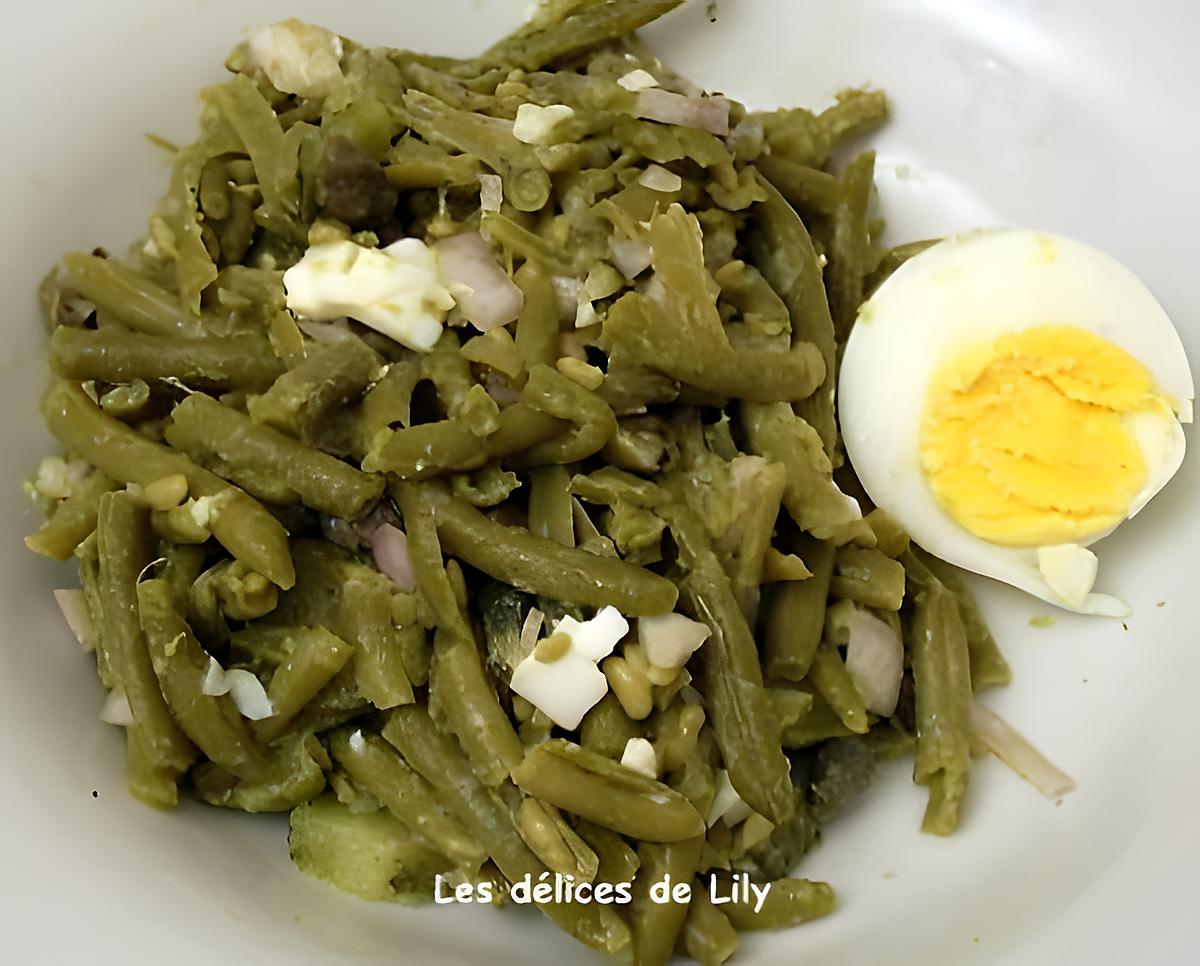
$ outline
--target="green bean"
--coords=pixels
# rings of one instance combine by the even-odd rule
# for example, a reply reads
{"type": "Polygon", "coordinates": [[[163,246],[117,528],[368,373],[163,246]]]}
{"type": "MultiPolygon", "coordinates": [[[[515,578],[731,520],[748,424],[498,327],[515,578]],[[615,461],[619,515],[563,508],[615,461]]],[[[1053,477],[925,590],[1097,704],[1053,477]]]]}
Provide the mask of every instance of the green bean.
{"type": "Polygon", "coordinates": [[[393,747],[378,736],[342,728],[329,736],[330,753],[355,781],[373,795],[402,823],[457,866],[466,869],[477,869],[486,857],[485,849],[465,825],[446,810],[435,795],[433,788],[397,754],[393,747]]]}
{"type": "Polygon", "coordinates": [[[867,712],[841,657],[835,647],[823,642],[815,654],[808,676],[813,686],[850,732],[863,735],[869,728],[867,712]]]}
{"type": "Polygon", "coordinates": [[[765,619],[763,635],[764,658],[763,665],[767,676],[800,682],[807,674],[821,639],[829,586],[832,575],[835,548],[830,541],[819,541],[805,535],[793,548],[813,573],[808,580],[782,582],[771,585],[766,592],[764,607],[765,619]]]}
{"type": "Polygon", "coordinates": [[[912,558],[906,558],[915,591],[908,645],[915,688],[917,736],[914,781],[929,787],[930,797],[921,829],[941,835],[952,833],[957,824],[959,807],[966,790],[970,763],[971,730],[968,716],[972,699],[969,657],[965,630],[954,597],[937,578],[926,579],[912,558]]]}
{"type": "Polygon", "coordinates": [[[72,253],[63,256],[62,261],[68,283],[86,299],[111,313],[131,329],[147,335],[170,336],[192,338],[200,336],[202,331],[197,321],[184,313],[176,296],[118,261],[82,253],[72,253]]]}
{"type": "Polygon", "coordinates": [[[975,692],[989,687],[1008,684],[1011,680],[1011,670],[989,629],[972,594],[959,571],[951,565],[918,548],[913,548],[913,555],[938,580],[946,586],[956,600],[966,635],[969,655],[972,687],[975,692]]]}
{"type": "Polygon", "coordinates": [[[47,521],[36,532],[25,537],[24,542],[28,549],[55,560],[68,560],[80,544],[95,530],[100,498],[115,487],[113,481],[99,470],[92,472],[75,492],[57,504],[47,521]]]}
{"type": "Polygon", "coordinates": [[[198,498],[211,497],[206,510],[207,524],[217,539],[231,554],[284,589],[293,585],[295,578],[283,528],[255,499],[194,464],[184,455],[157,444],[99,410],[79,387],[55,380],[43,398],[42,411],[48,427],[60,442],[114,480],[144,486],[180,472],[188,479],[190,492],[198,498]]]}
{"type": "Polygon", "coordinates": [[[838,439],[834,415],[834,390],[836,378],[836,353],[834,329],[824,284],[822,267],[807,228],[791,206],[770,185],[765,185],[768,199],[753,210],[753,231],[748,233],[748,247],[754,263],[788,307],[792,340],[804,340],[817,346],[825,363],[825,379],[819,388],[808,397],[794,404],[796,413],[817,431],[827,455],[832,457],[838,439]]]}
{"type": "Polygon", "coordinates": [[[382,710],[413,702],[414,695],[404,667],[403,655],[397,645],[396,630],[392,621],[391,584],[387,579],[363,567],[356,567],[341,588],[341,621],[345,640],[354,646],[354,672],[361,694],[376,707],[382,710]]]}
{"type": "Polygon", "coordinates": [[[318,694],[352,657],[354,648],[323,627],[309,627],[287,628],[287,659],[276,668],[267,687],[267,693],[274,711],[271,717],[253,725],[252,729],[262,743],[267,744],[279,737],[298,713],[318,694]]]}
{"type": "Polygon", "coordinates": [[[574,5],[565,16],[547,23],[531,22],[489,48],[477,61],[482,66],[513,66],[533,71],[552,63],[584,52],[591,48],[621,37],[663,15],[680,4],[680,0],[617,0],[602,4],[574,5]]]}
{"type": "Polygon", "coordinates": [[[126,383],[135,379],[152,380],[174,378],[191,385],[223,389],[239,388],[260,389],[270,385],[283,368],[261,337],[248,335],[222,337],[208,336],[184,340],[174,337],[125,332],[118,329],[87,330],[59,327],[53,334],[50,344],[50,361],[53,372],[67,379],[126,383]]]}
{"type": "Polygon", "coordinates": [[[429,901],[433,894],[435,875],[448,870],[451,864],[385,810],[365,814],[354,812],[331,795],[324,795],[300,806],[291,813],[288,841],[291,859],[301,871],[365,900],[429,901]]]}
{"type": "Polygon", "coordinates": [[[174,808],[178,803],[178,770],[157,765],[149,752],[143,730],[140,725],[134,724],[126,727],[126,781],[130,793],[141,802],[155,808],[164,809],[174,808]]]}
{"type": "Polygon", "coordinates": [[[731,585],[716,558],[702,521],[689,509],[679,504],[662,509],[679,547],[681,560],[688,571],[680,590],[696,616],[709,626],[713,634],[700,651],[705,670],[708,708],[716,740],[736,791],[753,810],[778,824],[788,816],[792,806],[788,763],[780,747],[780,729],[763,682],[754,637],[739,607],[731,585]]]}
{"type": "Polygon", "coordinates": [[[484,115],[456,109],[420,91],[410,90],[402,97],[411,127],[427,141],[434,144],[447,144],[467,154],[475,156],[502,177],[505,196],[519,211],[537,211],[546,205],[551,193],[550,178],[531,146],[517,140],[509,126],[484,115]]]}
{"type": "Polygon", "coordinates": [[[145,637],[139,625],[137,581],[154,556],[154,545],[146,514],[126,493],[110,493],[101,497],[97,529],[99,618],[96,629],[115,685],[124,689],[134,720],[139,726],[142,754],[153,767],[181,774],[194,758],[194,749],[172,718],[157,680],[145,637]]]}
{"type": "MultiPolygon", "coordinates": [[[[559,276],[574,276],[580,274],[578,253],[573,255],[563,251],[552,239],[525,228],[512,219],[498,212],[489,212],[484,215],[483,225],[489,237],[501,246],[509,256],[522,259],[549,274],[559,276]]],[[[556,302],[552,305],[556,324],[558,311],[556,302]]]]}
{"type": "Polygon", "coordinates": [[[165,436],[170,444],[186,452],[200,464],[266,500],[268,494],[256,482],[266,479],[274,491],[283,490],[292,500],[270,502],[292,502],[297,500],[317,510],[345,519],[356,519],[383,493],[383,479],[364,474],[345,463],[255,421],[203,394],[194,393],[175,407],[165,436]]]}
{"type": "Polygon", "coordinates": [[[191,321],[200,319],[201,293],[217,278],[218,272],[204,239],[198,207],[198,191],[204,165],[211,155],[240,149],[234,136],[228,144],[198,143],[182,150],[176,155],[169,188],[159,208],[175,249],[174,266],[174,282],[183,316],[191,321]]]}
{"type": "Polygon", "coordinates": [[[786,483],[786,467],[777,463],[769,463],[760,457],[738,455],[729,465],[729,477],[732,488],[732,503],[733,521],[717,543],[718,555],[730,578],[736,598],[748,622],[753,626],[757,616],[765,556],[771,545],[786,483]]]}
{"type": "Polygon", "coordinates": [[[638,860],[636,852],[631,848],[623,837],[609,829],[584,820],[577,820],[575,830],[594,852],[598,859],[598,867],[593,881],[612,884],[631,883],[638,869],[638,860]]]}
{"type": "Polygon", "coordinates": [[[637,842],[638,873],[633,883],[632,896],[629,912],[633,938],[633,960],[636,966],[664,966],[670,960],[676,940],[685,924],[688,904],[673,901],[663,902],[651,898],[651,889],[666,882],[668,890],[680,883],[690,885],[696,875],[705,838],[702,833],[675,843],[637,842]]]}
{"type": "Polygon", "coordinates": [[[812,707],[796,721],[784,728],[784,748],[808,748],[832,738],[846,738],[852,736],[853,732],[843,724],[840,717],[824,698],[815,694],[812,698],[812,707]]]}
{"type": "Polygon", "coordinates": [[[787,405],[777,403],[767,405],[744,403],[740,409],[741,423],[751,451],[772,461],[782,463],[788,473],[783,502],[798,527],[820,539],[835,538],[854,532],[861,515],[857,508],[838,488],[832,478],[832,464],[815,429],[792,411],[787,405]]]}
{"type": "Polygon", "coordinates": [[[507,328],[501,326],[467,340],[463,345],[461,351],[462,357],[472,363],[487,367],[511,380],[519,382],[525,367],[522,357],[511,334],[507,328]]]}
{"type": "Polygon", "coordinates": [[[532,852],[552,871],[571,876],[580,881],[593,882],[597,874],[599,861],[595,853],[554,807],[532,798],[525,798],[521,802],[516,815],[518,832],[532,852]]]}
{"type": "Polygon", "coordinates": [[[836,177],[818,168],[798,163],[782,156],[762,155],[754,161],[755,166],[770,183],[792,206],[800,211],[826,217],[833,215],[841,199],[841,187],[836,177]]]}
{"type": "Polygon", "coordinates": [[[538,364],[553,365],[559,357],[559,332],[557,303],[555,293],[545,270],[534,261],[529,260],[515,273],[514,280],[524,295],[524,303],[515,328],[515,342],[527,370],[538,364]]]}
{"type": "Polygon", "coordinates": [[[719,966],[732,956],[738,945],[738,934],[725,912],[713,905],[706,890],[706,883],[697,879],[688,908],[682,939],[687,954],[703,966],[719,966]]]}
{"type": "Polygon", "coordinates": [[[579,743],[584,748],[598,755],[620,761],[629,739],[643,736],[643,728],[625,712],[615,694],[610,691],[587,712],[581,722],[579,743]]]}
{"type": "Polygon", "coordinates": [[[570,482],[570,492],[586,502],[611,506],[623,501],[645,508],[653,508],[663,501],[665,494],[657,485],[634,474],[612,466],[605,466],[588,474],[576,474],[570,482]]]}
{"type": "Polygon", "coordinates": [[[397,422],[406,427],[411,425],[411,403],[413,394],[421,378],[421,364],[415,357],[409,357],[390,364],[384,376],[364,395],[359,418],[362,443],[355,448],[356,455],[363,456],[369,449],[370,441],[379,430],[392,428],[397,422]]]}
{"type": "Polygon", "coordinates": [[[366,472],[385,471],[407,480],[429,479],[447,472],[470,470],[560,436],[570,428],[570,423],[541,412],[522,402],[517,402],[500,411],[497,430],[481,441],[462,418],[451,418],[378,435],[361,465],[366,472]]]}
{"type": "Polygon", "coordinates": [[[148,384],[141,379],[135,379],[128,384],[116,386],[104,393],[99,402],[102,409],[107,413],[125,422],[137,422],[149,417],[153,398],[148,384]]]}
{"type": "Polygon", "coordinates": [[[835,558],[834,573],[830,586],[830,592],[833,597],[855,601],[867,606],[889,611],[898,611],[904,598],[904,566],[875,548],[862,548],[858,549],[840,548],[835,558]]]}
{"type": "Polygon", "coordinates": [[[664,774],[670,774],[691,759],[698,745],[701,730],[708,717],[701,706],[673,700],[669,705],[660,708],[650,721],[648,729],[653,741],[657,759],[664,774]]]}
{"type": "Polygon", "coordinates": [[[755,912],[755,898],[746,900],[739,893],[733,901],[721,907],[734,927],[740,931],[787,928],[827,915],[834,910],[835,900],[833,891],[827,883],[793,878],[781,878],[772,882],[759,910],[755,912]]]}
{"type": "Polygon", "coordinates": [[[875,152],[864,152],[851,161],[843,176],[842,198],[833,219],[833,235],[826,275],[831,311],[837,336],[841,341],[847,337],[863,300],[870,240],[868,221],[868,208],[873,182],[875,152]]]}
{"type": "Polygon", "coordinates": [[[422,357],[420,361],[422,378],[427,379],[433,383],[440,403],[447,415],[458,416],[465,397],[476,384],[468,362],[461,352],[457,334],[448,329],[443,331],[433,349],[422,357]]]}
{"type": "Polygon", "coordinates": [[[701,835],[704,829],[703,819],[686,798],[660,782],[645,777],[609,759],[562,739],[552,739],[527,752],[523,761],[513,770],[513,780],[527,793],[598,824],[634,838],[654,842],[673,842],[701,835]]]}
{"type": "Polygon", "coordinates": [[[217,764],[209,762],[197,766],[191,773],[192,782],[200,797],[209,804],[252,813],[289,811],[321,794],[326,786],[325,773],[317,758],[329,762],[322,745],[313,735],[298,732],[280,739],[271,747],[267,770],[263,775],[252,779],[238,778],[217,764]]]}
{"type": "Polygon", "coordinates": [[[508,718],[499,705],[494,687],[487,678],[472,634],[469,638],[439,627],[435,638],[430,680],[431,696],[446,717],[450,731],[457,736],[484,784],[495,787],[505,781],[510,771],[521,762],[523,747],[508,718]]]}
{"type": "Polygon", "coordinates": [[[571,472],[560,463],[534,468],[530,475],[529,514],[529,528],[532,533],[555,541],[567,547],[575,547],[574,523],[570,489],[571,472]]]}
{"type": "Polygon", "coordinates": [[[249,413],[253,419],[290,435],[302,437],[314,430],[319,422],[331,411],[345,405],[362,393],[379,374],[380,358],[359,339],[353,338],[334,343],[311,355],[298,365],[279,376],[265,393],[250,400],[249,413]]]}
{"type": "Polygon", "coordinates": [[[594,454],[602,448],[616,431],[616,417],[606,403],[592,392],[547,365],[535,365],[530,369],[527,382],[522,390],[522,398],[527,405],[543,414],[571,422],[572,428],[560,437],[538,443],[525,452],[521,460],[528,465],[576,462],[594,454]]]}
{"type": "Polygon", "coordinates": [[[452,155],[436,146],[406,135],[389,151],[384,172],[388,180],[393,186],[404,190],[459,187],[477,184],[480,165],[478,159],[469,155],[452,155]]]}
{"type": "Polygon", "coordinates": [[[602,607],[610,604],[628,616],[641,616],[668,612],[673,608],[678,592],[671,582],[641,567],[561,545],[518,528],[494,522],[464,502],[449,496],[444,490],[425,483],[434,504],[438,531],[445,551],[496,579],[532,593],[585,606],[602,607]]]}
{"type": "MultiPolygon", "coordinates": [[[[513,817],[497,793],[480,782],[457,742],[437,729],[426,710],[415,705],[392,711],[383,730],[383,737],[399,749],[409,764],[433,786],[439,800],[485,844],[499,869],[511,883],[527,875],[535,879],[546,869],[519,837],[513,817]]],[[[591,947],[613,955],[620,954],[630,943],[629,931],[616,911],[606,906],[542,904],[543,911],[570,934],[591,947]]]]}
{"type": "Polygon", "coordinates": [[[246,723],[228,695],[216,697],[203,694],[202,686],[209,669],[209,659],[172,601],[170,584],[160,578],[137,583],[139,616],[157,677],[167,704],[182,730],[211,760],[236,776],[252,781],[262,778],[267,770],[267,764],[246,723]]]}

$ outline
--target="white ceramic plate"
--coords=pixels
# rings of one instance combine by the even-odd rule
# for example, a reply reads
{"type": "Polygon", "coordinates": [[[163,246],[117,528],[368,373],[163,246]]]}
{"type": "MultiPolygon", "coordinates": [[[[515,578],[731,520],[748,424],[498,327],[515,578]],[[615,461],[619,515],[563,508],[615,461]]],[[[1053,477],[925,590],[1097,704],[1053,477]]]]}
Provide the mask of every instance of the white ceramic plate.
{"type": "MultiPolygon", "coordinates": [[[[25,553],[18,537],[36,524],[19,484],[48,445],[33,408],[43,374],[33,286],[61,251],[105,244],[118,249],[137,234],[167,175],[164,160],[141,136],[146,130],[187,141],[194,129],[195,91],[217,78],[227,49],[250,25],[297,14],[366,41],[464,55],[479,49],[519,19],[526,0],[462,0],[324,3],[313,0],[122,0],[106,3],[60,0],[5,11],[3,199],[3,411],[0,471],[0,734],[3,738],[3,815],[0,819],[0,957],[9,962],[200,963],[564,963],[594,960],[535,914],[447,907],[414,911],[359,903],[293,871],[286,854],[286,821],[187,805],[171,816],[153,813],[125,795],[119,733],[95,720],[103,698],[88,657],[79,652],[52,606],[49,591],[74,577],[25,553]]],[[[1196,644],[1200,460],[1193,454],[1174,482],[1136,521],[1100,545],[1102,588],[1131,600],[1137,612],[1127,626],[1061,615],[1049,630],[1027,624],[1047,606],[996,586],[981,587],[988,616],[1015,670],[1015,684],[988,700],[1081,782],[1057,808],[991,761],[977,767],[961,832],[945,841],[918,833],[923,798],[899,765],[836,825],[802,869],[836,884],[842,903],[836,915],[790,933],[748,939],[738,961],[760,963],[1023,964],[1196,961],[1192,873],[1200,857],[1200,769],[1191,712],[1200,665],[1196,644]]],[[[1126,262],[1151,285],[1176,320],[1195,366],[1200,350],[1193,233],[1200,213],[1191,169],[1200,153],[1193,98],[1200,79],[1193,48],[1200,17],[1186,0],[1099,4],[1080,0],[802,0],[720,0],[714,25],[697,0],[648,32],[653,45],[692,78],[758,106],[824,104],[837,87],[871,81],[894,95],[895,120],[877,139],[884,210],[897,240],[994,222],[1041,227],[1091,241],[1126,262]]]]}

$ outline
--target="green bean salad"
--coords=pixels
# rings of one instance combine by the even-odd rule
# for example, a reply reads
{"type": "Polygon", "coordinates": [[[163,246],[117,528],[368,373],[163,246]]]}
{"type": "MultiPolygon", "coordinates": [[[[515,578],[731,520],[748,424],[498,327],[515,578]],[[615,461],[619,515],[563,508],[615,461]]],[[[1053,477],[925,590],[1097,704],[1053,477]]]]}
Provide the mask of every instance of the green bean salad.
{"type": "Polygon", "coordinates": [[[175,152],[171,185],[130,257],[68,253],[42,284],[52,374],[42,413],[60,447],[29,484],[48,519],[26,542],[39,555],[77,562],[81,589],[55,592],[109,695],[101,719],[125,728],[129,791],[151,807],[172,808],[182,793],[223,808],[291,814],[290,852],[299,869],[366,899],[424,903],[466,884],[504,904],[515,884],[553,874],[572,889],[535,904],[579,942],[638,964],[663,964],[676,952],[712,964],[731,956],[741,931],[792,926],[833,910],[832,887],[791,876],[824,825],[868,785],[879,760],[915,753],[914,781],[928,789],[926,832],[954,831],[974,751],[1003,753],[1005,725],[974,706],[973,692],[1009,681],[1009,670],[964,584],[864,499],[843,461],[833,407],[838,354],[866,293],[920,245],[882,251],[872,207],[873,153],[834,166],[833,151],[885,120],[883,93],[848,89],[828,109],[755,112],[673,74],[631,35],[681,0],[550,0],[513,34],[469,61],[361,45],[296,20],[262,28],[231,53],[228,79],[204,91],[199,139],[175,152]],[[766,900],[712,901],[708,884],[770,884],[766,900]],[[687,902],[655,902],[651,890],[665,879],[698,885],[687,902]]]}

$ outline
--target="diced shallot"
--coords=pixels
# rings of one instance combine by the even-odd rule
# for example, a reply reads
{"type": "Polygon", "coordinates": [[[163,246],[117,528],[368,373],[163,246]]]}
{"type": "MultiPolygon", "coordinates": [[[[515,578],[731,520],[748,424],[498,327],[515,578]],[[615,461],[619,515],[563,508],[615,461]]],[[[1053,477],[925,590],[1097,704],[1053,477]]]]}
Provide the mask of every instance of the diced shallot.
{"type": "Polygon", "coordinates": [[[1049,798],[1058,798],[1074,790],[1077,786],[1074,780],[1051,762],[1008,723],[978,703],[974,703],[971,710],[971,726],[977,739],[993,754],[1019,775],[1049,798]]]}
{"type": "Polygon", "coordinates": [[[722,137],[729,133],[730,102],[726,98],[717,96],[689,97],[669,91],[655,88],[638,91],[635,112],[641,118],[704,130],[722,137]]]}
{"type": "Polygon", "coordinates": [[[524,304],[523,293],[503,270],[488,244],[478,232],[470,231],[446,238],[435,244],[439,269],[464,318],[479,330],[485,332],[513,321],[517,318],[524,304]]]}
{"type": "Polygon", "coordinates": [[[867,710],[882,717],[890,717],[894,712],[897,704],[903,671],[904,655],[901,640],[891,626],[863,609],[855,607],[848,617],[849,634],[846,658],[846,667],[867,710]]]}
{"type": "Polygon", "coordinates": [[[408,541],[405,532],[388,523],[383,523],[375,529],[370,538],[371,549],[377,568],[403,591],[410,592],[415,589],[415,578],[408,548],[408,541]]]}
{"type": "Polygon", "coordinates": [[[77,640],[84,650],[91,651],[95,649],[96,641],[95,630],[83,591],[78,589],[57,589],[53,591],[54,597],[69,627],[77,640]]]}
{"type": "Polygon", "coordinates": [[[135,723],[126,693],[123,689],[118,687],[109,692],[99,716],[101,721],[105,723],[125,727],[131,726],[135,723]]]}

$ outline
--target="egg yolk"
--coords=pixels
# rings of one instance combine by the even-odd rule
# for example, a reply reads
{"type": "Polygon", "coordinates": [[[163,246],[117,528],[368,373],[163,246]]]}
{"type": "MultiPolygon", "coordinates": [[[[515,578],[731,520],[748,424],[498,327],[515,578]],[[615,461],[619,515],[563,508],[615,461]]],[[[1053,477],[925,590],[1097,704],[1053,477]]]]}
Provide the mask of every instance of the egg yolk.
{"type": "Polygon", "coordinates": [[[939,502],[961,526],[983,539],[1008,546],[1033,546],[1071,543],[1102,532],[1121,522],[1147,479],[1146,460],[1130,425],[1133,415],[1165,405],[1145,367],[1122,349],[1085,329],[1047,324],[1004,335],[990,345],[973,349],[948,362],[932,379],[921,426],[921,466],[939,502]]]}

